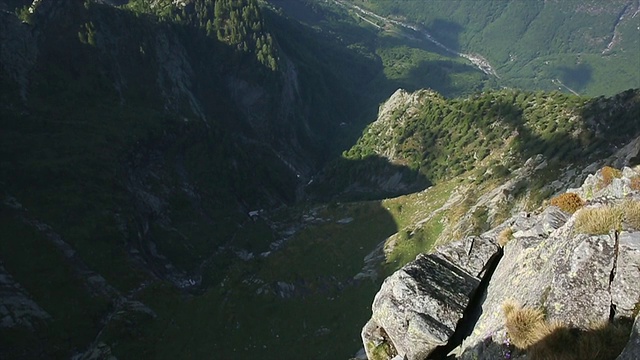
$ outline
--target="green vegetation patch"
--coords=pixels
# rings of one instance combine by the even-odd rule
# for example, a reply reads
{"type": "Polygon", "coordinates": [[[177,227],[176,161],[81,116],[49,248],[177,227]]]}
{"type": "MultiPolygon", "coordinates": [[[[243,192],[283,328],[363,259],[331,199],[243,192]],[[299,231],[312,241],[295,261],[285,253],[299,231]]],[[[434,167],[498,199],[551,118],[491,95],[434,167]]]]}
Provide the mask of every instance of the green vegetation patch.
{"type": "Polygon", "coordinates": [[[466,1],[443,1],[433,2],[390,0],[376,0],[372,1],[352,0],[354,4],[372,10],[380,15],[419,25],[435,39],[458,52],[480,54],[489,61],[500,77],[499,82],[506,86],[531,89],[573,91],[594,96],[611,95],[627,89],[640,87],[640,77],[635,60],[640,56],[640,40],[634,35],[640,22],[637,17],[632,18],[633,10],[625,0],[615,0],[605,3],[588,0],[575,3],[532,1],[498,2],[466,1]]]}
{"type": "Polygon", "coordinates": [[[195,297],[183,297],[169,287],[156,285],[146,289],[140,298],[159,314],[153,322],[142,322],[143,331],[132,341],[120,341],[114,349],[115,356],[124,356],[129,351],[141,352],[153,358],[168,359],[179,357],[201,358],[213,353],[223,358],[250,358],[279,359],[284,354],[298,353],[315,358],[349,357],[361,347],[361,340],[357,331],[370,315],[371,300],[380,286],[381,276],[374,281],[368,278],[357,280],[353,277],[362,271],[364,257],[389,235],[396,231],[396,223],[378,201],[283,209],[267,217],[269,222],[276,222],[279,228],[304,224],[295,231],[285,247],[265,257],[258,256],[251,261],[231,260],[219,282],[204,293],[195,297]]]}
{"type": "Polygon", "coordinates": [[[443,220],[444,212],[440,212],[418,228],[412,230],[404,229],[398,232],[397,238],[392,251],[387,255],[385,267],[387,273],[390,274],[403,266],[407,263],[414,260],[418,254],[427,252],[431,249],[442,232],[444,228],[443,220]]]}
{"type": "Polygon", "coordinates": [[[585,161],[600,151],[610,151],[615,141],[625,142],[631,139],[630,135],[640,132],[640,126],[633,116],[640,116],[640,92],[631,90],[609,99],[602,98],[590,99],[557,93],[533,93],[514,90],[486,91],[469,97],[448,100],[433,92],[421,91],[411,95],[419,99],[411,104],[400,103],[382,119],[371,124],[353,147],[344,153],[344,157],[353,162],[363,162],[372,157],[383,154],[397,163],[403,164],[435,184],[474,169],[490,154],[494,157],[507,156],[514,157],[511,165],[520,164],[531,157],[541,153],[550,163],[550,167],[558,167],[585,161]],[[604,124],[606,134],[599,131],[604,124]]]}

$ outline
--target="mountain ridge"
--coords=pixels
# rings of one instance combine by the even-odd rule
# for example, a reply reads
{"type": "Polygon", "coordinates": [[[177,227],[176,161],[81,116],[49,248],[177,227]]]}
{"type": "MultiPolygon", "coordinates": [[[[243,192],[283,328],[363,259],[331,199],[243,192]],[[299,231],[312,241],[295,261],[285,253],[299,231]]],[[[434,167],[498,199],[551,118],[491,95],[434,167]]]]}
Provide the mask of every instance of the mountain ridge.
{"type": "Polygon", "coordinates": [[[496,89],[492,78],[435,45],[373,26],[334,4],[304,0],[296,10],[285,2],[227,1],[40,1],[0,0],[0,227],[5,235],[0,241],[0,338],[0,358],[200,358],[214,355],[221,358],[346,357],[362,346],[358,333],[382,279],[434,245],[480,232],[516,212],[537,207],[545,198],[587,177],[583,165],[603,166],[620,160],[608,156],[636,135],[637,89],[609,98],[574,97],[568,94],[496,89]],[[469,141],[462,156],[441,146],[468,135],[500,138],[502,128],[520,134],[500,148],[469,141]],[[541,134],[554,123],[559,135],[551,139],[567,148],[565,152],[542,149],[549,139],[521,139],[526,132],[541,134]],[[399,88],[407,88],[382,107],[384,120],[366,127],[376,116],[378,105],[399,88]],[[452,112],[451,123],[438,129],[439,113],[452,112]],[[537,119],[520,117],[535,106],[545,109],[537,119]],[[490,152],[475,168],[467,158],[490,152]],[[379,142],[372,130],[380,131],[386,143],[379,142]],[[525,149],[530,142],[541,146],[537,151],[525,149]],[[580,143],[592,145],[587,151],[578,151],[580,143]],[[499,114],[508,107],[516,115],[499,114]],[[433,125],[439,135],[424,130],[433,125]]]}

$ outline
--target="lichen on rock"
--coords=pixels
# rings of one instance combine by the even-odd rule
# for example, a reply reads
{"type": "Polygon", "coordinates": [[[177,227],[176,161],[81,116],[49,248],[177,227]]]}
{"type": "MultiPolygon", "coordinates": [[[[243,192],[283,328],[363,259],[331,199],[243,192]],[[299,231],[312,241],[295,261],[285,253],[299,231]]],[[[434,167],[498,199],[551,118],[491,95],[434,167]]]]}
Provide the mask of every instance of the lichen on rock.
{"type": "MultiPolygon", "coordinates": [[[[520,213],[479,237],[470,237],[438,249],[431,254],[421,255],[388,278],[374,300],[372,317],[362,334],[365,343],[373,339],[370,335],[381,328],[387,336],[382,341],[390,343],[397,354],[410,359],[427,359],[435,348],[448,343],[458,326],[472,327],[471,333],[450,354],[459,359],[536,358],[547,356],[562,336],[568,336],[581,349],[571,356],[586,356],[598,346],[605,346],[611,335],[620,339],[605,357],[613,360],[626,341],[624,334],[640,308],[640,232],[633,227],[635,210],[640,194],[629,186],[630,179],[638,175],[640,169],[623,168],[602,187],[602,170],[587,179],[581,188],[570,190],[575,194],[586,197],[585,208],[571,214],[551,205],[538,214],[520,213]],[[542,315],[540,324],[547,332],[528,343],[515,347],[505,319],[504,304],[511,302],[542,315]],[[608,207],[620,210],[620,223],[604,223],[597,232],[577,231],[576,226],[581,213],[608,207]],[[511,229],[512,239],[504,245],[504,254],[494,271],[486,275],[484,268],[497,247],[496,242],[500,232],[506,228],[511,229]],[[471,296],[481,301],[480,316],[472,320],[462,318],[462,314],[469,309],[471,296]],[[490,276],[486,294],[473,294],[483,276],[490,276]],[[595,190],[592,197],[586,195],[590,188],[595,190]],[[459,319],[475,323],[459,324],[459,319]]],[[[629,343],[618,359],[635,359],[640,351],[637,319],[629,343]]]]}

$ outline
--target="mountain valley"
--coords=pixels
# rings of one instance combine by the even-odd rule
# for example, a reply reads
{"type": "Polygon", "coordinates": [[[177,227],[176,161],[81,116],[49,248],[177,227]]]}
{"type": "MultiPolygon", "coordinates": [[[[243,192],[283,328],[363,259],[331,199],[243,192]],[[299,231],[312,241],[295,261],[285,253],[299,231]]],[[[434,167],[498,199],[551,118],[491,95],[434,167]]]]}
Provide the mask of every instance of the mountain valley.
{"type": "Polygon", "coordinates": [[[638,1],[613,1],[608,6],[589,0],[577,1],[575,12],[559,2],[489,2],[486,9],[471,1],[433,2],[430,12],[405,1],[235,0],[84,0],[0,0],[0,225],[0,359],[171,359],[180,358],[251,359],[347,359],[365,354],[360,331],[372,314],[372,301],[385,279],[421,254],[469,236],[480,236],[521,212],[537,213],[555,196],[578,186],[602,167],[640,166],[640,49],[638,1]],[[527,29],[513,29],[514,17],[531,17],[527,29]],[[549,26],[560,29],[552,35],[540,32],[549,26]]]}

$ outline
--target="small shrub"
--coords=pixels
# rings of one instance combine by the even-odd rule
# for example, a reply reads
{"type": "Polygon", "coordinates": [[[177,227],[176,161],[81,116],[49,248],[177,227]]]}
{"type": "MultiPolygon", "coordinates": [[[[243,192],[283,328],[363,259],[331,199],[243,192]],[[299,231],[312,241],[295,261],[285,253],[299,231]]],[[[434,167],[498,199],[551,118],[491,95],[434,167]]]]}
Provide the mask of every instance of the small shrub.
{"type": "Polygon", "coordinates": [[[590,185],[587,189],[587,191],[585,195],[587,199],[592,199],[593,197],[593,187],[591,186],[590,185]]]}
{"type": "Polygon", "coordinates": [[[608,166],[604,166],[601,171],[602,181],[600,184],[600,188],[603,188],[611,184],[614,178],[619,178],[622,176],[622,172],[619,170],[608,166]]]}
{"type": "Polygon", "coordinates": [[[574,193],[565,193],[555,197],[550,200],[550,205],[556,206],[562,210],[569,213],[573,213],[579,209],[584,206],[584,201],[580,197],[580,196],[574,193]]]}
{"type": "Polygon", "coordinates": [[[511,227],[506,227],[506,228],[502,230],[499,234],[497,238],[498,245],[502,247],[503,247],[512,239],[513,231],[511,227]]]}
{"type": "Polygon", "coordinates": [[[492,168],[492,174],[494,178],[500,179],[505,178],[509,175],[510,175],[510,170],[505,166],[501,164],[499,164],[492,168]]]}
{"type": "Polygon", "coordinates": [[[472,234],[478,235],[488,230],[489,230],[489,225],[487,221],[488,215],[488,210],[485,206],[481,206],[476,208],[476,209],[472,214],[471,218],[472,234]]]}
{"type": "Polygon", "coordinates": [[[577,233],[596,235],[608,234],[612,230],[620,230],[623,216],[623,211],[618,207],[605,206],[598,208],[585,208],[576,214],[576,220],[574,230],[577,233]]]}
{"type": "Polygon", "coordinates": [[[392,358],[397,354],[393,346],[386,341],[384,341],[377,346],[376,346],[371,343],[368,344],[372,358],[371,360],[384,360],[392,358]]]}

